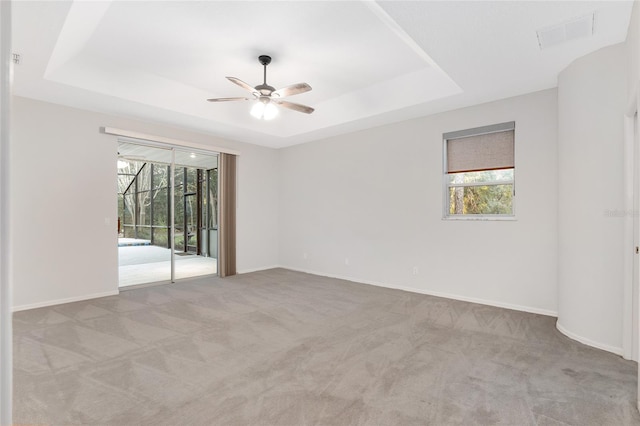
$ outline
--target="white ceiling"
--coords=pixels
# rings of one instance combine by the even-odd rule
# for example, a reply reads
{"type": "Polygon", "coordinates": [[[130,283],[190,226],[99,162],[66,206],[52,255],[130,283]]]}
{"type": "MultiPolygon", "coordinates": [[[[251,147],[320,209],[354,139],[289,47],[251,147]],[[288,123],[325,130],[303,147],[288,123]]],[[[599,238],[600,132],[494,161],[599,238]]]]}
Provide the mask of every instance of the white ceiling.
{"type": "Polygon", "coordinates": [[[603,47],[625,41],[633,2],[629,1],[564,2],[478,1],[189,1],[21,1],[14,3],[13,50],[23,58],[14,71],[14,91],[16,95],[102,112],[123,115],[190,128],[226,138],[273,147],[281,147],[392,122],[554,87],[559,72],[576,58],[603,47]],[[252,102],[208,103],[206,98],[244,96],[248,94],[224,78],[231,75],[254,85],[262,83],[262,68],[256,59],[262,53],[274,57],[267,70],[267,82],[277,88],[300,82],[310,83],[314,90],[286,99],[317,108],[311,116],[282,108],[274,121],[259,121],[247,114],[252,102]],[[595,12],[594,35],[540,50],[536,30],[583,16],[595,12]]]}

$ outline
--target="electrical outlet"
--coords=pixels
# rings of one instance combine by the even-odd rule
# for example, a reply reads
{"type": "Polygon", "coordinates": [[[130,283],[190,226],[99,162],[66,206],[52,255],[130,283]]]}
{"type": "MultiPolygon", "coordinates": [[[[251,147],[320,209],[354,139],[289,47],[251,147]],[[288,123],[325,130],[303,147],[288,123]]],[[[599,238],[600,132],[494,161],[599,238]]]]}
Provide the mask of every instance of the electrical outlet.
{"type": "Polygon", "coordinates": [[[416,266],[414,266],[413,269],[413,275],[418,275],[419,271],[418,267],[416,266]]]}

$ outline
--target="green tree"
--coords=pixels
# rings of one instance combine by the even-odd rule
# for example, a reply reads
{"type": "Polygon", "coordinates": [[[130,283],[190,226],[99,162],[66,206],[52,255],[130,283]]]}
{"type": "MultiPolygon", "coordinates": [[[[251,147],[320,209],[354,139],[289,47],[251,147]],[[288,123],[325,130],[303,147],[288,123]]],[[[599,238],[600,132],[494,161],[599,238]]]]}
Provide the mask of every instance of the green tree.
{"type": "Polygon", "coordinates": [[[513,169],[507,169],[503,170],[498,170],[462,173],[458,173],[450,175],[450,205],[449,210],[450,214],[466,214],[470,215],[477,214],[511,214],[513,211],[512,207],[513,195],[513,169]],[[489,185],[455,186],[456,184],[471,183],[484,183],[482,182],[493,183],[489,185]],[[501,185],[500,182],[506,182],[501,185]]]}

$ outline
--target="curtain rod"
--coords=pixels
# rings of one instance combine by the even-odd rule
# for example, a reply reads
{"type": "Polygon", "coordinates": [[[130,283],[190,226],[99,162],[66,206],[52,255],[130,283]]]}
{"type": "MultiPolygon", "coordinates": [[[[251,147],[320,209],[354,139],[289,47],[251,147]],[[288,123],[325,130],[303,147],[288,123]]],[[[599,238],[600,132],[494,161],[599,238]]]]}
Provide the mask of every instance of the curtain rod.
{"type": "Polygon", "coordinates": [[[228,154],[240,155],[240,152],[235,150],[220,147],[194,143],[176,139],[153,135],[132,131],[109,127],[101,127],[101,132],[112,135],[125,137],[172,145],[179,147],[183,147],[228,154]]]}

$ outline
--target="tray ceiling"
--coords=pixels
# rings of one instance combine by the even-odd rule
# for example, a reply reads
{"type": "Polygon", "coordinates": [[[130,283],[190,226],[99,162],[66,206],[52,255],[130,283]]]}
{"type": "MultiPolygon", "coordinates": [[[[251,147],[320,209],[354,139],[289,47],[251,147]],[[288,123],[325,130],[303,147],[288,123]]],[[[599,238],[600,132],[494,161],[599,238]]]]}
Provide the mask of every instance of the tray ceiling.
{"type": "Polygon", "coordinates": [[[14,91],[16,95],[102,112],[123,115],[190,128],[221,137],[273,147],[283,147],[320,138],[543,89],[555,87],[558,72],[579,56],[625,40],[633,2],[546,2],[296,1],[217,1],[205,2],[139,1],[27,1],[14,3],[14,51],[23,57],[14,71],[14,91]],[[262,83],[262,68],[256,58],[262,53],[274,57],[268,69],[268,83],[277,88],[300,82],[308,82],[314,90],[287,99],[317,108],[311,116],[283,109],[274,121],[259,121],[249,115],[250,102],[208,104],[206,98],[244,96],[244,90],[228,82],[224,76],[235,76],[253,85],[262,83]],[[594,35],[541,51],[535,31],[557,24],[594,12],[594,35]]]}

